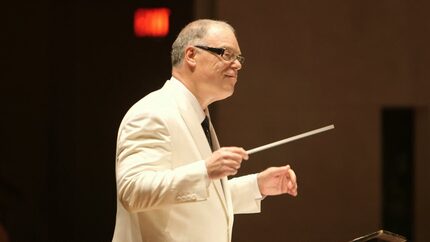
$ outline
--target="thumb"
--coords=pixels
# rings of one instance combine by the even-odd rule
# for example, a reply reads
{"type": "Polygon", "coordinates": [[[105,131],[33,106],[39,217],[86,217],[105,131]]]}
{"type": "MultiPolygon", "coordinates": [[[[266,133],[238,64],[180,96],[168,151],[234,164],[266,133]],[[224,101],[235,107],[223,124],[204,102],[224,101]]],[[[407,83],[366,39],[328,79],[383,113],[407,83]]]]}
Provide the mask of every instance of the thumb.
{"type": "Polygon", "coordinates": [[[273,175],[278,175],[286,173],[290,168],[290,166],[288,165],[280,167],[272,167],[271,172],[269,172],[273,175]]]}

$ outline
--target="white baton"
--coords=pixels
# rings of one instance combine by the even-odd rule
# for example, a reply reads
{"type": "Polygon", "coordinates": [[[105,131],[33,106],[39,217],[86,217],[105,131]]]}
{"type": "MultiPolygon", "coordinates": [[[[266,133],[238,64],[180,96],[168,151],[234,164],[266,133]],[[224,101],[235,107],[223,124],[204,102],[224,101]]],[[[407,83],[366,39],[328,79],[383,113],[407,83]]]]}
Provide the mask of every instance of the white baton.
{"type": "Polygon", "coordinates": [[[310,131],[291,137],[281,140],[271,143],[258,147],[251,149],[246,151],[248,155],[253,154],[257,152],[272,148],[280,145],[294,141],[302,138],[333,129],[334,129],[334,124],[317,129],[310,131]]]}

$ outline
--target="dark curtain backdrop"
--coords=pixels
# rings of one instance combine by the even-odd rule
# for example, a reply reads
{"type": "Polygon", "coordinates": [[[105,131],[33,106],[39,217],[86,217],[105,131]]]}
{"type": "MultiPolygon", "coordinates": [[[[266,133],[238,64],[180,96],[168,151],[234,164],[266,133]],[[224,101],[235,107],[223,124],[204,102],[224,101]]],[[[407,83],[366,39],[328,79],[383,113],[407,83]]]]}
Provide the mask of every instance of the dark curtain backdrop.
{"type": "Polygon", "coordinates": [[[45,1],[33,2],[9,1],[2,10],[5,25],[2,36],[2,113],[1,117],[2,145],[2,157],[0,165],[0,221],[9,233],[11,241],[109,241],[112,237],[116,207],[115,188],[115,153],[116,133],[122,117],[131,105],[149,92],[158,88],[170,77],[170,48],[175,36],[186,23],[192,20],[193,5],[191,0],[183,1],[45,1]],[[133,31],[133,16],[135,8],[166,6],[172,8],[170,33],[166,38],[152,39],[135,38],[133,31]]]}

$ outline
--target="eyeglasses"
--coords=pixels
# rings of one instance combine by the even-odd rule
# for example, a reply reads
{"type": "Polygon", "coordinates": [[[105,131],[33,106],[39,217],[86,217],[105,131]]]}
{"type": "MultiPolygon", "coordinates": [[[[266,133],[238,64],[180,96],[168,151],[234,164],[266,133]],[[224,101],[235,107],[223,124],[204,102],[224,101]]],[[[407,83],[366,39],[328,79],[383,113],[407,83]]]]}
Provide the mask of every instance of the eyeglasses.
{"type": "Polygon", "coordinates": [[[243,64],[245,60],[245,59],[242,55],[233,53],[227,49],[225,48],[218,48],[205,46],[199,45],[195,45],[196,48],[202,49],[216,54],[222,57],[225,61],[232,62],[236,60],[238,60],[240,64],[243,64]]]}

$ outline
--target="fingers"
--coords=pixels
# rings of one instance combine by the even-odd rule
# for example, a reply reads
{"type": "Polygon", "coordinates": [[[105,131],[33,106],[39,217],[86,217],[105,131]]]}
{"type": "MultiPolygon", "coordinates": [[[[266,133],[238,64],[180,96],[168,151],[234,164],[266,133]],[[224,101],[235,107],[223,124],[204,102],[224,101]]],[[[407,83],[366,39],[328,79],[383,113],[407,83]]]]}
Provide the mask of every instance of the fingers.
{"type": "Polygon", "coordinates": [[[248,155],[244,149],[239,147],[223,147],[213,153],[210,157],[206,159],[206,165],[209,178],[214,179],[218,179],[226,176],[233,175],[237,174],[239,168],[240,168],[242,160],[245,160],[249,158],[248,155]]]}
{"type": "Polygon", "coordinates": [[[285,165],[287,166],[277,167],[273,167],[268,169],[271,174],[271,176],[276,177],[277,177],[282,180],[282,182],[281,193],[287,193],[293,196],[297,196],[297,180],[296,175],[293,169],[291,169],[290,165],[285,165]]]}
{"type": "Polygon", "coordinates": [[[289,169],[288,172],[289,176],[291,181],[295,184],[297,183],[297,180],[295,172],[291,169],[289,169]]]}
{"type": "Polygon", "coordinates": [[[288,192],[289,194],[293,196],[297,196],[297,180],[295,172],[291,169],[288,169],[288,176],[289,180],[287,184],[288,192]]]}
{"type": "Polygon", "coordinates": [[[266,170],[270,175],[271,176],[283,176],[288,175],[288,171],[290,168],[290,166],[288,165],[280,167],[271,167],[266,170]]]}
{"type": "Polygon", "coordinates": [[[248,160],[249,158],[249,156],[243,148],[239,147],[225,147],[218,149],[221,150],[225,150],[241,156],[243,158],[241,159],[248,160]]]}
{"type": "Polygon", "coordinates": [[[247,159],[249,158],[242,148],[234,147],[228,147],[226,148],[222,148],[218,150],[215,152],[218,160],[220,163],[220,165],[223,165],[236,169],[236,170],[240,168],[242,160],[247,159]]]}

